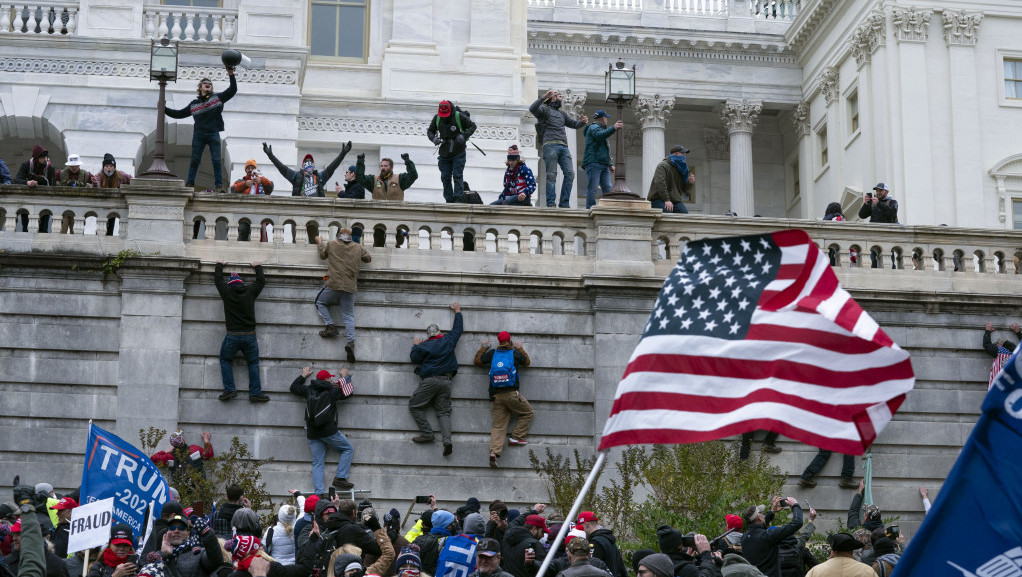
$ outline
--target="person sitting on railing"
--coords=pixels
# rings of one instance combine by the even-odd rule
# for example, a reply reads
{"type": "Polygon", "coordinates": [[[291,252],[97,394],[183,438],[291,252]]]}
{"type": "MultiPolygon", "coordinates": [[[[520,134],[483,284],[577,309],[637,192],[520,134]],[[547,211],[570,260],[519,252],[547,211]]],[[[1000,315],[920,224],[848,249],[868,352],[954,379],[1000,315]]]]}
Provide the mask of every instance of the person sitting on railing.
{"type": "Polygon", "coordinates": [[[680,145],[673,145],[668,156],[657,165],[647,196],[652,208],[662,209],[663,212],[688,213],[688,209],[683,203],[688,185],[695,183],[695,176],[690,171],[687,165],[686,156],[689,151],[680,145]]]}
{"type": "MultiPolygon", "coordinates": [[[[350,165],[347,169],[344,176],[345,184],[343,187],[335,182],[335,190],[338,198],[357,199],[365,199],[365,188],[356,178],[357,165],[350,165]]],[[[360,155],[361,159],[364,155],[360,155]]]]}
{"type": "Polygon", "coordinates": [[[508,148],[503,188],[498,199],[490,204],[500,205],[531,206],[531,196],[535,191],[537,186],[532,170],[520,159],[520,151],[517,145],[513,144],[508,148]]]}
{"type": "MultiPolygon", "coordinates": [[[[33,148],[31,157],[22,163],[13,181],[14,184],[26,185],[31,188],[39,186],[50,186],[56,183],[55,170],[50,162],[48,152],[43,146],[37,144],[33,148]]],[[[39,216],[39,232],[49,232],[50,217],[47,213],[39,216]]],[[[28,213],[21,213],[21,231],[28,232],[28,213]]]]}
{"type": "Polygon", "coordinates": [[[258,169],[257,162],[253,159],[249,159],[245,164],[245,175],[238,179],[232,186],[231,191],[234,193],[260,195],[268,195],[272,193],[274,186],[273,182],[261,175],[258,169]]]}
{"type": "Polygon", "coordinates": [[[208,78],[202,78],[199,82],[197,90],[198,96],[182,109],[165,108],[166,116],[177,119],[183,119],[192,116],[194,120],[194,126],[189,170],[186,182],[186,187],[193,187],[203,151],[208,145],[213,166],[215,190],[223,193],[223,182],[220,132],[225,130],[222,114],[224,105],[228,101],[236,94],[238,89],[233,67],[227,66],[226,70],[229,78],[229,87],[221,93],[214,93],[212,81],[208,78]]]}
{"type": "Polygon", "coordinates": [[[393,172],[394,161],[389,158],[381,158],[380,167],[381,173],[377,175],[365,175],[364,153],[357,156],[355,178],[368,190],[372,190],[372,200],[404,200],[404,191],[411,187],[418,177],[414,163],[411,161],[408,153],[402,153],[401,157],[405,164],[406,172],[399,175],[393,172]]]}
{"type": "Polygon", "coordinates": [[[324,187],[352,147],[352,143],[349,141],[343,145],[341,153],[321,172],[316,170],[313,155],[306,154],[298,170],[291,169],[285,165],[273,154],[271,146],[264,142],[263,147],[264,152],[278,170],[293,186],[292,196],[319,197],[325,197],[324,187]]]}

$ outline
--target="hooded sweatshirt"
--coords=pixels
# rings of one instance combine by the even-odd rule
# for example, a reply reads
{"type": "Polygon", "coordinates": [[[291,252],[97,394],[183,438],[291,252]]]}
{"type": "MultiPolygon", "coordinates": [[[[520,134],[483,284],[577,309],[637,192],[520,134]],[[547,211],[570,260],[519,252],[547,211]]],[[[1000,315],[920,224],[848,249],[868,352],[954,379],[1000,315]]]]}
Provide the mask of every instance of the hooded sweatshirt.
{"type": "MultiPolygon", "coordinates": [[[[307,399],[309,394],[313,392],[325,391],[329,394],[332,404],[347,398],[342,388],[329,381],[312,379],[308,385],[305,384],[305,377],[299,375],[292,383],[290,387],[290,393],[307,399]]],[[[307,439],[320,439],[334,435],[339,430],[334,419],[328,423],[318,427],[313,427],[306,423],[307,439]]],[[[348,378],[350,383],[350,375],[348,378]]]]}
{"type": "Polygon", "coordinates": [[[441,158],[451,158],[464,153],[467,147],[467,141],[476,131],[476,124],[472,121],[468,112],[461,110],[450,100],[452,112],[448,117],[442,118],[438,115],[434,115],[427,131],[427,137],[432,141],[438,136],[441,140],[438,153],[441,158]],[[463,135],[464,139],[462,143],[457,142],[457,135],[463,135]]]}
{"type": "Polygon", "coordinates": [[[217,262],[214,279],[217,289],[223,301],[227,332],[254,332],[256,328],[256,321],[254,305],[256,299],[265,285],[265,276],[261,266],[255,267],[256,279],[252,284],[240,284],[229,285],[223,274],[223,264],[217,262]]]}
{"type": "Polygon", "coordinates": [[[27,184],[28,181],[33,180],[38,182],[40,186],[47,186],[56,184],[56,176],[55,169],[48,160],[44,160],[40,157],[45,150],[42,146],[37,144],[33,148],[32,157],[22,163],[14,180],[14,184],[27,184]]]}

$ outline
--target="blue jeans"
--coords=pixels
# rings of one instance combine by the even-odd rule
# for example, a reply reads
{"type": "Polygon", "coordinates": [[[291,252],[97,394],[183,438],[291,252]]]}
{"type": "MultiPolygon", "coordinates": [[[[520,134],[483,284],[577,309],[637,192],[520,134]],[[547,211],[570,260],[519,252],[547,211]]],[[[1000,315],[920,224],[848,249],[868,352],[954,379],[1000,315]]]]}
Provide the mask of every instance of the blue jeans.
{"type": "Polygon", "coordinates": [[[583,167],[586,172],[588,180],[586,195],[586,209],[590,208],[596,204],[596,191],[598,185],[601,189],[603,195],[608,194],[612,188],[610,166],[604,164],[592,163],[583,167]]]}
{"type": "Polygon", "coordinates": [[[316,439],[307,439],[312,457],[312,470],[314,490],[314,494],[322,494],[324,490],[324,474],[325,456],[327,447],[331,447],[341,452],[335,474],[337,478],[347,479],[349,474],[353,455],[353,447],[346,437],[338,430],[334,435],[316,439]]]}
{"type": "Polygon", "coordinates": [[[342,318],[345,326],[347,341],[352,343],[355,339],[355,327],[354,304],[355,294],[337,290],[330,289],[324,286],[317,296],[315,303],[319,314],[325,325],[333,325],[334,322],[328,308],[330,304],[337,302],[339,304],[342,318]]]}
{"type": "Polygon", "coordinates": [[[464,151],[454,156],[447,158],[440,157],[438,160],[438,165],[441,175],[444,199],[448,203],[464,201],[463,186],[463,174],[466,163],[466,154],[464,151]]]}
{"type": "Polygon", "coordinates": [[[567,146],[560,144],[543,144],[542,153],[545,167],[546,181],[546,197],[547,207],[554,207],[556,202],[555,191],[558,164],[564,174],[558,206],[564,208],[569,207],[570,193],[575,176],[572,157],[567,146]]]}
{"type": "Polygon", "coordinates": [[[223,184],[222,170],[221,139],[219,133],[210,133],[194,132],[191,150],[191,157],[188,175],[186,182],[186,186],[193,186],[204,148],[205,149],[208,145],[213,166],[215,188],[222,188],[223,184]]]}
{"type": "Polygon", "coordinates": [[[531,199],[528,195],[524,200],[518,200],[517,196],[513,197],[507,197],[504,202],[499,199],[491,203],[491,205],[523,206],[531,206],[531,199]]]}
{"type": "Polygon", "coordinates": [[[249,378],[249,388],[248,392],[250,396],[261,394],[261,384],[259,370],[259,351],[256,335],[236,335],[226,334],[223,340],[219,357],[221,369],[224,391],[229,392],[235,391],[235,387],[232,363],[234,357],[238,351],[242,351],[247,362],[249,378]]]}
{"type": "MultiPolygon", "coordinates": [[[[656,209],[660,209],[664,212],[669,212],[666,208],[666,203],[662,200],[651,200],[651,207],[656,209]]],[[[688,214],[689,211],[685,205],[679,202],[673,204],[673,213],[679,213],[688,214]]]]}

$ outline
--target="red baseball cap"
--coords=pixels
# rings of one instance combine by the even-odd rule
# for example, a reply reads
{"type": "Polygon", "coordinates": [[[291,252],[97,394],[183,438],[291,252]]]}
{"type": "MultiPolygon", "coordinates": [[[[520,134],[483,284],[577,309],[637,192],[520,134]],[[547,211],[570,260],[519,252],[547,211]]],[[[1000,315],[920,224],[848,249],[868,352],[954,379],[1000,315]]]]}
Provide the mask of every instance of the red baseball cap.
{"type": "Polygon", "coordinates": [[[327,381],[335,376],[326,370],[321,370],[316,374],[316,379],[322,381],[327,381]]]}
{"type": "Polygon", "coordinates": [[[21,526],[21,519],[19,518],[11,527],[11,532],[21,532],[22,527],[21,526]]]}
{"type": "Polygon", "coordinates": [[[498,335],[498,342],[507,342],[511,341],[511,334],[507,331],[501,331],[498,335]]]}
{"type": "Polygon", "coordinates": [[[734,514],[730,514],[726,516],[726,525],[728,530],[733,530],[741,531],[743,527],[743,521],[741,517],[734,514]]]}
{"type": "Polygon", "coordinates": [[[75,500],[69,497],[63,497],[59,502],[54,505],[48,507],[53,510],[61,510],[72,509],[80,505],[75,501],[75,500]]]}
{"type": "Polygon", "coordinates": [[[548,533],[550,532],[546,524],[546,520],[543,516],[536,514],[531,515],[527,516],[525,523],[527,525],[538,527],[544,530],[544,532],[548,533]]]}
{"type": "Polygon", "coordinates": [[[438,116],[442,118],[446,118],[451,116],[452,111],[453,107],[450,101],[444,100],[439,103],[438,112],[438,116]]]}
{"type": "Polygon", "coordinates": [[[318,495],[313,494],[309,496],[305,499],[303,509],[305,513],[310,513],[314,512],[315,506],[319,499],[318,495]]]}
{"type": "Polygon", "coordinates": [[[578,516],[577,524],[581,524],[589,522],[599,521],[599,518],[593,512],[589,511],[584,511],[578,516]]]}

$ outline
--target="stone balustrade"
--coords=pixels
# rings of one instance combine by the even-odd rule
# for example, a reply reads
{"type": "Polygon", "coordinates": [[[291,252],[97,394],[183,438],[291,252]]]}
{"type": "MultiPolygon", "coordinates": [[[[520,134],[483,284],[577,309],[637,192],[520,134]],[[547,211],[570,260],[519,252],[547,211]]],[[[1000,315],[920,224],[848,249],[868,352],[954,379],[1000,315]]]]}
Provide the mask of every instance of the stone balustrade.
{"type": "Polygon", "coordinates": [[[78,27],[78,2],[50,1],[43,3],[14,3],[0,2],[0,34],[55,35],[75,35],[78,27]]]}
{"type": "Polygon", "coordinates": [[[590,10],[625,12],[635,12],[666,11],[671,14],[720,17],[737,16],[749,16],[762,19],[791,21],[796,17],[801,6],[801,0],[664,0],[662,8],[657,2],[638,0],[528,0],[528,6],[541,8],[562,6],[590,10]]]}
{"type": "Polygon", "coordinates": [[[143,8],[143,24],[142,37],[150,39],[157,39],[167,36],[172,40],[187,42],[220,42],[227,43],[234,42],[237,32],[238,9],[177,6],[157,4],[146,4],[143,8]]]}

